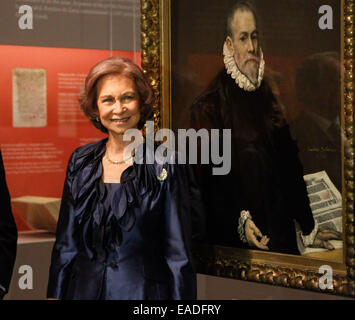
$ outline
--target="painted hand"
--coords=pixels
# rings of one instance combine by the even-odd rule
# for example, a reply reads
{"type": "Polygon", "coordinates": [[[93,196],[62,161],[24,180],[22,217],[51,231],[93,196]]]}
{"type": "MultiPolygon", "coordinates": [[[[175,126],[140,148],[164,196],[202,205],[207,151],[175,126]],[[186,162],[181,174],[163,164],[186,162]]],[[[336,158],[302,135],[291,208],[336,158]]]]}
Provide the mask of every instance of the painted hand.
{"type": "Polygon", "coordinates": [[[253,247],[256,247],[263,250],[269,250],[268,246],[267,245],[270,239],[266,236],[262,234],[251,219],[247,219],[245,223],[245,235],[249,245],[253,247]]]}
{"type": "Polygon", "coordinates": [[[331,240],[342,240],[342,233],[339,232],[332,229],[321,227],[319,227],[318,231],[313,244],[309,247],[318,248],[324,248],[329,250],[333,250],[334,246],[328,241],[331,240]]]}

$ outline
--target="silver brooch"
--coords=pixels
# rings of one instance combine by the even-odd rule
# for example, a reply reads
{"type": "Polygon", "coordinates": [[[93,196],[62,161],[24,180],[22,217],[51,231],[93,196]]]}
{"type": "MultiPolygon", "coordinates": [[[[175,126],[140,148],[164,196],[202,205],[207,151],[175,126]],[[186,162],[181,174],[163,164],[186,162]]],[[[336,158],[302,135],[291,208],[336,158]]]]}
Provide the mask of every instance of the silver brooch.
{"type": "Polygon", "coordinates": [[[165,168],[163,168],[159,176],[157,176],[157,179],[160,181],[164,181],[167,177],[168,174],[165,168]]]}

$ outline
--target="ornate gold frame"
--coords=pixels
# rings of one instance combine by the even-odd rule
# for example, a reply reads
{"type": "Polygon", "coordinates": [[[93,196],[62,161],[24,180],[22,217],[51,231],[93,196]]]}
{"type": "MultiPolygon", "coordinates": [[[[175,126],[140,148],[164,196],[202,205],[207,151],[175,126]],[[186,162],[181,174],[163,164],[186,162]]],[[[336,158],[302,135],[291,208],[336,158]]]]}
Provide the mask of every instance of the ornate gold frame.
{"type": "MultiPolygon", "coordinates": [[[[344,11],[343,16],[343,58],[345,70],[343,91],[344,119],[345,133],[349,143],[343,150],[345,193],[344,205],[345,213],[344,222],[345,228],[344,263],[338,263],[304,257],[251,250],[213,246],[199,246],[195,251],[198,272],[211,275],[226,277],[294,288],[298,288],[346,296],[355,296],[355,240],[354,193],[355,189],[354,180],[354,87],[354,38],[355,0],[343,0],[344,11]],[[318,272],[320,266],[326,264],[333,268],[333,289],[321,290],[318,285],[321,276],[318,272]]],[[[155,105],[155,123],[157,128],[164,127],[171,127],[170,60],[170,0],[141,0],[142,67],[157,97],[155,105]]]]}

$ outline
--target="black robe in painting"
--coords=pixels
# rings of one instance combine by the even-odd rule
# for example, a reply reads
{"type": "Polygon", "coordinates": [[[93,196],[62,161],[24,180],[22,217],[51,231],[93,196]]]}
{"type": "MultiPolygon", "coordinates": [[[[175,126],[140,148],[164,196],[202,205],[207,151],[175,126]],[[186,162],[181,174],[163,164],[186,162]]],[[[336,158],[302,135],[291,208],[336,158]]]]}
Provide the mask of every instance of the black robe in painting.
{"type": "Polygon", "coordinates": [[[264,80],[258,90],[250,92],[240,89],[232,78],[223,70],[217,76],[208,91],[194,102],[191,108],[191,126],[196,129],[204,128],[211,129],[221,129],[230,128],[232,132],[232,161],[230,174],[221,176],[212,175],[212,168],[215,164],[201,165],[197,168],[197,176],[206,210],[207,220],[207,242],[214,244],[237,247],[246,247],[239,238],[238,231],[238,221],[241,210],[249,210],[253,220],[262,233],[270,237],[269,247],[271,251],[294,254],[299,254],[297,247],[294,219],[300,224],[303,234],[308,235],[314,229],[314,220],[309,204],[305,183],[303,179],[303,169],[298,157],[298,149],[290,134],[289,128],[284,119],[281,112],[277,111],[275,98],[264,80]]]}

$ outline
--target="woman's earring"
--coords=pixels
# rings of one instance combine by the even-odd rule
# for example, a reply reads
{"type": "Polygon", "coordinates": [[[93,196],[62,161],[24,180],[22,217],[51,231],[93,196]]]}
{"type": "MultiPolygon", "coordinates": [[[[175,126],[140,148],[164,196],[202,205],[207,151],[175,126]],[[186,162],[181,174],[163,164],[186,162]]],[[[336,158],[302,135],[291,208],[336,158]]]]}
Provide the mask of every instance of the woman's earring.
{"type": "Polygon", "coordinates": [[[95,121],[96,119],[96,122],[100,122],[100,121],[99,117],[96,117],[95,121]]]}

